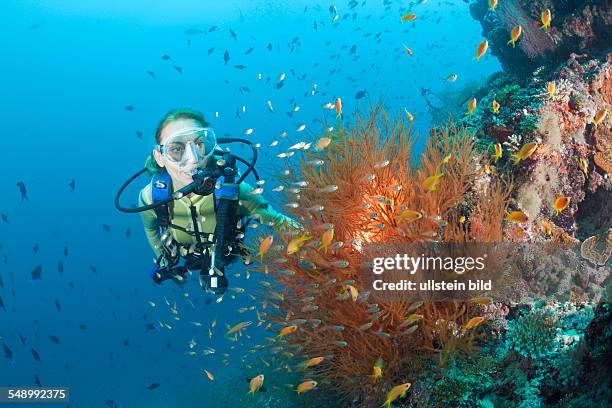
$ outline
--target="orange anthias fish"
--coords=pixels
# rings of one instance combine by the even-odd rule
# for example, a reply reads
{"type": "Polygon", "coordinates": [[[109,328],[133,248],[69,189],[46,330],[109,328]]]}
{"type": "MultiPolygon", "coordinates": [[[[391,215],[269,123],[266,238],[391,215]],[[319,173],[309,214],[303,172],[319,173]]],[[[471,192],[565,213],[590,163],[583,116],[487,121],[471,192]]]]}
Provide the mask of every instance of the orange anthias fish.
{"type": "Polygon", "coordinates": [[[528,216],[522,211],[513,211],[507,215],[506,221],[507,221],[518,223],[524,223],[528,221],[528,216]]]}
{"type": "Polygon", "coordinates": [[[480,42],[477,47],[477,50],[475,59],[478,61],[479,61],[481,57],[485,54],[488,48],[488,42],[489,41],[485,40],[481,42],[480,42]]]}
{"type": "Polygon", "coordinates": [[[550,25],[552,18],[550,9],[544,9],[546,10],[542,11],[541,16],[542,27],[547,33],[550,29],[550,25]]]}
{"type": "Polygon", "coordinates": [[[404,109],[405,113],[409,121],[412,122],[414,121],[414,117],[405,107],[404,109]]]}
{"type": "Polygon", "coordinates": [[[342,103],[341,98],[337,98],[334,105],[335,106],[335,110],[337,114],[337,117],[335,118],[339,118],[341,116],[342,112],[342,103]]]}
{"type": "Polygon", "coordinates": [[[304,236],[297,237],[291,240],[287,246],[287,255],[293,254],[299,251],[301,247],[302,247],[307,240],[311,239],[311,237],[307,235],[302,235],[304,236]]]}
{"type": "Polygon", "coordinates": [[[464,329],[467,330],[474,328],[481,324],[485,319],[485,317],[481,316],[477,316],[479,317],[474,317],[469,320],[464,326],[464,329]]]}
{"type": "Polygon", "coordinates": [[[593,122],[594,125],[597,126],[602,123],[605,119],[607,115],[607,110],[605,109],[601,109],[603,110],[598,110],[594,117],[593,122]]]}
{"type": "Polygon", "coordinates": [[[386,407],[389,408],[391,407],[391,403],[401,396],[404,397],[407,391],[410,387],[412,383],[405,383],[396,386],[392,388],[390,392],[388,393],[385,401],[382,407],[386,407]]]}
{"type": "Polygon", "coordinates": [[[547,86],[547,90],[551,99],[554,99],[556,90],[556,86],[554,81],[550,81],[552,82],[548,82],[547,86]]]}
{"type": "Polygon", "coordinates": [[[404,44],[402,44],[407,54],[408,53],[411,57],[413,54],[413,53],[410,48],[409,48],[404,44]]]}
{"type": "Polygon", "coordinates": [[[324,249],[325,253],[327,253],[327,249],[331,243],[333,239],[334,235],[334,228],[331,224],[330,228],[325,231],[322,236],[319,249],[324,249]]]}
{"type": "Polygon", "coordinates": [[[307,392],[315,388],[318,384],[316,381],[311,380],[307,380],[298,385],[296,391],[298,395],[302,393],[307,392]]]}
{"type": "Polygon", "coordinates": [[[260,257],[261,261],[263,261],[263,255],[268,251],[270,247],[273,242],[273,236],[269,236],[262,240],[262,241],[260,245],[259,251],[256,255],[260,257]]]}
{"type": "Polygon", "coordinates": [[[561,195],[556,198],[556,199],[553,206],[556,211],[556,215],[558,216],[560,212],[561,212],[567,208],[570,202],[570,197],[569,197],[561,195]]]}
{"type": "Polygon", "coordinates": [[[517,164],[522,160],[528,159],[535,152],[538,147],[538,144],[534,142],[530,142],[522,146],[520,150],[517,154],[513,155],[512,156],[514,160],[514,164],[516,165],[517,164]]]}
{"type": "Polygon", "coordinates": [[[214,377],[208,370],[204,369],[204,373],[206,374],[210,381],[214,381],[214,377]]]}
{"type": "Polygon", "coordinates": [[[374,383],[376,383],[378,379],[382,377],[383,373],[383,368],[384,364],[382,358],[378,358],[373,367],[373,373],[371,376],[374,383]]]}
{"type": "Polygon", "coordinates": [[[416,15],[411,13],[408,13],[401,16],[401,21],[403,22],[412,21],[416,19],[417,17],[416,15]]]}
{"type": "Polygon", "coordinates": [[[495,11],[496,8],[498,4],[498,0],[488,0],[489,8],[491,11],[495,11]]]}
{"type": "Polygon", "coordinates": [[[423,218],[423,214],[421,212],[413,210],[403,210],[400,215],[396,217],[396,223],[400,223],[404,221],[408,222],[409,223],[420,219],[423,218]]]}
{"type": "Polygon", "coordinates": [[[280,338],[292,333],[293,333],[297,330],[298,326],[296,325],[292,325],[284,327],[280,330],[278,335],[277,338],[280,338]]]}
{"type": "Polygon", "coordinates": [[[477,102],[476,98],[472,98],[468,103],[468,109],[467,113],[470,117],[472,115],[475,110],[477,106],[477,102]]]}
{"type": "Polygon", "coordinates": [[[503,153],[501,144],[500,143],[496,143],[494,146],[494,151],[495,149],[493,156],[495,160],[494,161],[495,163],[501,158],[503,153]]]}
{"type": "Polygon", "coordinates": [[[494,115],[499,113],[500,104],[494,99],[492,103],[492,107],[494,115]]]}
{"type": "Polygon", "coordinates": [[[248,394],[254,395],[256,391],[258,391],[263,385],[264,380],[264,376],[265,375],[261,374],[260,375],[253,377],[250,381],[249,386],[249,390],[248,394]]]}
{"type": "Polygon", "coordinates": [[[314,357],[316,358],[312,358],[305,362],[301,365],[301,368],[305,370],[306,368],[315,366],[321,363],[325,358],[326,357],[314,357]]]}
{"type": "Polygon", "coordinates": [[[314,146],[314,149],[318,151],[325,149],[331,142],[331,138],[327,137],[323,137],[319,139],[318,139],[314,146]]]}
{"type": "Polygon", "coordinates": [[[516,42],[521,35],[522,31],[522,27],[519,25],[518,25],[514,27],[511,32],[511,37],[507,44],[511,44],[513,47],[514,49],[516,42]]]}

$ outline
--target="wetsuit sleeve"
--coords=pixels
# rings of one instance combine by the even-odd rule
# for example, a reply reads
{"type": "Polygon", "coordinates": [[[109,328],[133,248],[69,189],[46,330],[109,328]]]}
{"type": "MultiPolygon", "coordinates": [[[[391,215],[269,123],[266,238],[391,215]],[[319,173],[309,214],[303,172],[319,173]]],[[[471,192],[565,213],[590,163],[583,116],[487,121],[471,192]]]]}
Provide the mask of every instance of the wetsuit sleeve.
{"type": "Polygon", "coordinates": [[[253,187],[244,182],[240,184],[240,205],[238,213],[239,216],[260,216],[260,223],[271,223],[274,227],[278,227],[282,229],[289,227],[301,229],[301,226],[298,222],[287,216],[274,210],[270,204],[260,195],[254,195],[249,193],[253,190],[253,187]]]}
{"type": "MultiPolygon", "coordinates": [[[[161,242],[159,234],[157,218],[154,210],[152,209],[140,213],[144,228],[144,232],[151,247],[157,258],[161,253],[161,242]]],[[[148,205],[151,203],[150,190],[142,189],[139,195],[139,206],[148,205]]]]}

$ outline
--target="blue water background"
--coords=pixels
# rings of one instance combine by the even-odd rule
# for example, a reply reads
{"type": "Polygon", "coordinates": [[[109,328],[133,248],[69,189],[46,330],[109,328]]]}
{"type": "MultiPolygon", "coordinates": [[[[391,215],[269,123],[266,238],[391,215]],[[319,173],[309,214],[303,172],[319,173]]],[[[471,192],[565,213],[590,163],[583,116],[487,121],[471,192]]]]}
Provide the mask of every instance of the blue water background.
{"type": "MultiPolygon", "coordinates": [[[[431,120],[419,89],[424,86],[442,94],[448,89],[473,81],[481,83],[500,66],[490,55],[478,63],[473,60],[476,44],[482,40],[478,24],[469,16],[468,5],[460,0],[423,2],[368,0],[351,8],[350,2],[290,1],[131,1],[4,0],[0,6],[0,107],[2,151],[0,187],[0,212],[8,217],[8,223],[0,221],[0,275],[5,285],[0,291],[6,310],[0,309],[0,342],[12,349],[12,360],[0,356],[0,386],[34,386],[36,374],[44,386],[70,386],[72,407],[102,407],[109,398],[126,407],[203,406],[217,385],[201,374],[204,367],[221,379],[248,374],[241,359],[250,347],[271,334],[250,327],[243,345],[224,340],[225,324],[257,319],[254,312],[238,313],[237,309],[254,304],[245,294],[206,306],[205,297],[193,281],[184,291],[169,282],[159,287],[152,284],[148,275],[152,258],[137,215],[120,214],[113,206],[114,195],[121,182],[141,167],[152,146],[153,131],[162,115],[174,107],[187,106],[201,110],[220,135],[243,136],[246,128],[255,129],[249,139],[262,144],[260,166],[265,169],[275,162],[275,155],[300,140],[315,141],[322,117],[335,126],[334,115],[320,106],[341,96],[347,124],[351,122],[354,110],[383,94],[386,105],[397,115],[406,107],[416,116],[415,132],[426,135],[431,120]],[[207,346],[217,349],[214,356],[188,357],[188,341],[195,338],[198,352],[207,346]],[[415,22],[401,24],[398,17],[409,10],[419,15],[415,22]],[[25,182],[30,201],[21,201],[16,182],[25,182]],[[181,321],[174,320],[164,297],[180,309],[181,321]],[[275,148],[266,147],[284,131],[289,135],[275,148]],[[30,273],[38,265],[42,265],[42,280],[33,280],[30,273]],[[453,71],[460,77],[455,84],[441,80],[453,71]],[[206,331],[214,318],[218,323],[211,341],[206,331]],[[276,80],[283,71],[286,75],[284,86],[277,90],[276,80]],[[338,9],[339,21],[332,25],[331,5],[338,9]],[[192,310],[181,293],[186,291],[197,307],[192,310]],[[160,329],[158,320],[171,324],[174,330],[160,329]],[[286,114],[294,108],[291,97],[301,109],[290,117],[286,114]],[[365,89],[369,96],[356,101],[355,94],[365,89]],[[34,361],[30,348],[39,352],[42,362],[34,361]],[[68,192],[70,179],[76,180],[76,192],[68,192]],[[402,42],[414,51],[412,58],[404,52],[402,42]],[[202,34],[186,35],[188,29],[204,30],[202,34]],[[145,390],[150,383],[162,384],[154,391],[145,390]],[[227,65],[222,61],[225,49],[231,54],[227,65]],[[266,100],[272,100],[275,112],[269,113],[266,100]],[[308,132],[295,132],[300,124],[306,124],[308,132]],[[155,323],[156,331],[146,331],[146,323],[155,323]],[[224,351],[228,353],[229,366],[222,365],[224,351]],[[205,327],[197,328],[188,321],[201,321],[205,327]],[[61,344],[51,342],[49,336],[59,336],[61,344]],[[241,93],[237,88],[245,86],[252,91],[241,93]],[[297,37],[292,52],[287,44],[297,37]],[[65,267],[62,275],[58,270],[60,260],[65,267]],[[40,250],[34,255],[33,247],[38,242],[40,250]],[[244,63],[243,71],[233,67],[244,63]],[[238,37],[230,37],[230,27],[238,37]],[[172,65],[182,67],[182,75],[172,65]]],[[[248,288],[256,286],[243,278],[231,280],[232,285],[248,288]]],[[[247,383],[235,382],[235,392],[247,392],[247,383]]],[[[134,202],[137,189],[132,188],[126,198],[134,202]]],[[[139,189],[147,181],[141,178],[136,184],[139,189]]]]}

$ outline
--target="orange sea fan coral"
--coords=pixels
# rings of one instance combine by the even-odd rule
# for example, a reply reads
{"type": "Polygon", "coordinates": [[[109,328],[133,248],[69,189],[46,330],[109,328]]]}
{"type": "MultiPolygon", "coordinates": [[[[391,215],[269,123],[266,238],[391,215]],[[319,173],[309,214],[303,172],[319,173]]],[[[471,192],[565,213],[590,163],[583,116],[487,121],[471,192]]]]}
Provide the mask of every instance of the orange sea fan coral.
{"type": "Polygon", "coordinates": [[[391,301],[371,303],[361,280],[362,245],[369,243],[448,241],[453,242],[501,242],[503,217],[511,187],[498,180],[490,180],[486,189],[474,190],[474,179],[482,176],[481,161],[486,160],[476,151],[472,134],[451,124],[432,133],[420,158],[416,160],[412,155],[413,141],[410,124],[401,117],[393,118],[379,104],[372,107],[366,115],[358,115],[354,126],[337,129],[330,145],[319,151],[309,151],[292,163],[293,171],[283,179],[287,201],[300,204],[290,212],[305,226],[299,234],[311,236],[296,254],[287,255],[286,246],[295,236],[278,232],[278,244],[265,253],[263,264],[255,264],[251,267],[265,275],[270,284],[262,294],[265,317],[279,328],[294,324],[299,328],[291,334],[274,340],[272,349],[299,352],[300,360],[322,356],[326,358],[315,367],[309,368],[309,378],[316,378],[322,388],[329,388],[338,398],[358,402],[360,406],[375,406],[393,385],[416,379],[424,369],[427,358],[444,364],[453,353],[470,352],[481,329],[460,330],[477,311],[474,305],[466,302],[435,302],[391,301]],[[323,235],[333,225],[334,236],[326,251],[318,249],[323,235]],[[372,382],[373,365],[380,359],[385,363],[381,379],[372,382]],[[439,185],[434,191],[422,187],[426,178],[439,175],[439,185]],[[407,221],[397,216],[407,210],[419,215],[407,221]],[[315,160],[324,160],[324,166],[308,165],[315,160]],[[413,321],[407,317],[415,314],[420,316],[413,321]]]}

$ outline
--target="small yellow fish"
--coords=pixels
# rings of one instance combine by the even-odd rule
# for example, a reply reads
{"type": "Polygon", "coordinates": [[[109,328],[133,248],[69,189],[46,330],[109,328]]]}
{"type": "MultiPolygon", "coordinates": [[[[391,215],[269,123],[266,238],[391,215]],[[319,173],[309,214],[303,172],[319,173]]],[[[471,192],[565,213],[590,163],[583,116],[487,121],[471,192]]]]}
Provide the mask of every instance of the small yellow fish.
{"type": "Polygon", "coordinates": [[[437,174],[428,177],[423,181],[422,185],[424,188],[431,192],[436,191],[436,190],[439,185],[440,179],[442,176],[442,174],[437,174]]]}
{"type": "Polygon", "coordinates": [[[556,199],[553,206],[556,211],[556,215],[558,216],[560,212],[561,212],[567,208],[570,202],[570,197],[569,197],[561,195],[556,198],[556,199]]]}
{"type": "Polygon", "coordinates": [[[251,325],[252,322],[250,321],[243,321],[245,322],[241,322],[230,328],[226,333],[226,335],[230,335],[234,333],[239,332],[245,328],[251,325]]]}
{"type": "Polygon", "coordinates": [[[521,35],[522,33],[522,27],[519,25],[518,25],[514,27],[511,32],[511,37],[507,44],[512,45],[514,49],[516,42],[521,35]]]}
{"type": "Polygon", "coordinates": [[[296,325],[291,325],[285,327],[280,330],[278,336],[277,334],[277,338],[280,338],[292,333],[294,333],[298,328],[298,326],[296,325]]]}
{"type": "Polygon", "coordinates": [[[307,368],[315,366],[321,363],[325,358],[326,357],[314,357],[305,362],[301,365],[301,368],[305,370],[307,368]]]}
{"type": "Polygon", "coordinates": [[[403,22],[412,21],[416,19],[418,17],[414,14],[410,13],[407,13],[401,16],[401,21],[403,22]]]}
{"type": "Polygon", "coordinates": [[[291,240],[287,246],[287,252],[286,250],[287,255],[293,254],[299,251],[304,244],[307,240],[311,239],[311,237],[307,235],[303,235],[295,238],[291,240]]]}
{"type": "Polygon", "coordinates": [[[340,117],[342,113],[342,103],[341,98],[337,98],[334,105],[337,116],[336,118],[340,118],[340,117]]]}
{"type": "Polygon", "coordinates": [[[547,86],[547,90],[551,99],[553,99],[555,98],[556,86],[554,81],[550,81],[552,82],[548,82],[547,86]]]}
{"type": "Polygon", "coordinates": [[[378,379],[382,377],[383,373],[383,366],[384,364],[382,358],[379,358],[374,364],[373,369],[373,373],[371,376],[374,383],[376,383],[378,379]]]}
{"type": "Polygon", "coordinates": [[[259,251],[256,256],[260,256],[261,261],[263,262],[263,256],[269,249],[273,242],[273,236],[268,236],[261,242],[260,246],[259,251]]]}
{"type": "Polygon", "coordinates": [[[492,109],[494,114],[498,114],[499,112],[500,104],[494,99],[492,103],[492,109]]]}
{"type": "Polygon", "coordinates": [[[404,397],[407,391],[411,385],[411,383],[405,383],[396,386],[392,388],[390,392],[388,393],[385,401],[382,407],[386,407],[389,408],[391,407],[391,403],[401,396],[404,397]]]}
{"type": "Polygon", "coordinates": [[[466,220],[466,218],[463,214],[461,217],[460,215],[459,222],[462,224],[464,224],[466,220]]]}
{"type": "Polygon", "coordinates": [[[298,385],[296,391],[298,395],[302,393],[307,392],[315,388],[318,384],[316,381],[312,380],[307,380],[298,385]]]}
{"type": "Polygon", "coordinates": [[[550,25],[552,18],[550,9],[545,9],[545,10],[541,12],[541,17],[542,27],[547,33],[550,29],[550,25]]]}
{"type": "Polygon", "coordinates": [[[547,220],[543,220],[542,223],[542,227],[545,234],[545,235],[550,236],[552,235],[552,228],[551,224],[547,220]]]}
{"type": "Polygon", "coordinates": [[[584,172],[586,178],[587,176],[588,178],[588,160],[585,158],[579,158],[579,164],[582,171],[584,172]]]}
{"type": "Polygon", "coordinates": [[[485,317],[481,316],[477,316],[479,317],[474,317],[469,320],[464,326],[464,329],[467,330],[474,328],[481,324],[485,319],[485,317]]]}
{"type": "Polygon", "coordinates": [[[594,125],[597,126],[602,123],[605,119],[607,115],[607,110],[605,109],[601,109],[603,110],[598,110],[594,117],[593,122],[594,125]]]}
{"type": "Polygon", "coordinates": [[[210,381],[214,381],[214,376],[210,372],[205,369],[204,368],[204,372],[209,379],[210,381]]]}
{"type": "Polygon", "coordinates": [[[350,285],[345,285],[345,289],[347,290],[350,295],[353,302],[356,302],[358,297],[358,291],[354,286],[350,285]]]}
{"type": "Polygon", "coordinates": [[[400,215],[396,217],[396,223],[400,223],[404,221],[408,222],[409,223],[420,219],[423,218],[423,214],[421,212],[414,210],[403,210],[400,215]]]}
{"type": "Polygon", "coordinates": [[[512,156],[514,160],[514,164],[516,165],[517,164],[522,160],[528,159],[537,149],[538,148],[538,144],[534,142],[530,142],[523,145],[518,153],[512,156]]]}
{"type": "Polygon", "coordinates": [[[495,160],[494,161],[495,163],[501,158],[503,153],[501,144],[500,143],[496,143],[494,146],[494,148],[495,152],[494,152],[493,156],[495,160]]]}
{"type": "Polygon", "coordinates": [[[522,211],[514,211],[510,213],[509,213],[506,219],[506,221],[508,221],[518,223],[524,223],[528,221],[528,216],[522,211]]]}
{"type": "Polygon", "coordinates": [[[324,232],[321,239],[319,250],[324,248],[325,253],[327,253],[327,249],[328,247],[331,243],[333,239],[334,235],[334,228],[332,224],[331,227],[324,232]]]}
{"type": "Polygon", "coordinates": [[[467,113],[470,117],[472,115],[475,110],[477,106],[477,102],[476,98],[472,98],[468,103],[468,109],[467,113]]]}
{"type": "Polygon", "coordinates": [[[489,297],[476,297],[469,300],[472,301],[470,302],[480,305],[487,305],[491,303],[492,301],[493,300],[489,297]]]}
{"type": "Polygon", "coordinates": [[[249,386],[250,392],[249,390],[248,394],[254,395],[256,391],[257,391],[262,387],[264,380],[264,376],[265,375],[261,374],[260,375],[253,377],[250,381],[249,386]]]}
{"type": "Polygon", "coordinates": [[[331,143],[332,139],[328,137],[321,137],[321,138],[317,140],[314,146],[314,149],[317,151],[323,150],[325,148],[331,143]]]}
{"type": "Polygon", "coordinates": [[[415,322],[420,320],[423,319],[423,315],[419,314],[411,314],[411,315],[407,317],[405,321],[408,322],[415,322]]]}
{"type": "Polygon", "coordinates": [[[498,0],[488,0],[489,8],[491,11],[495,11],[496,8],[498,4],[498,0]]]}
{"type": "Polygon", "coordinates": [[[477,47],[477,50],[475,59],[478,61],[479,61],[481,57],[485,54],[488,48],[488,42],[489,41],[485,40],[481,42],[480,42],[477,47]]]}

